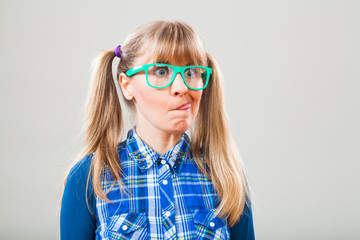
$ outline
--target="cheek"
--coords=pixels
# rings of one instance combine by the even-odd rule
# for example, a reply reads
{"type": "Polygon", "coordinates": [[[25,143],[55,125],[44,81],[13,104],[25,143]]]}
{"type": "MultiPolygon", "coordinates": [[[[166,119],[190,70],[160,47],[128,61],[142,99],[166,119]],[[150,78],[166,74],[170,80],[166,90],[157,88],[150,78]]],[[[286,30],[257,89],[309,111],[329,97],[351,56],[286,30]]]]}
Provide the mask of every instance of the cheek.
{"type": "Polygon", "coordinates": [[[141,86],[143,87],[138,87],[134,93],[134,96],[137,104],[141,109],[141,111],[148,112],[160,111],[167,107],[167,101],[163,99],[162,98],[161,94],[158,93],[146,86],[141,86]]]}
{"type": "Polygon", "coordinates": [[[193,92],[191,95],[192,99],[193,99],[194,107],[194,111],[196,111],[196,113],[199,107],[202,95],[202,91],[195,91],[197,92],[193,92]]]}

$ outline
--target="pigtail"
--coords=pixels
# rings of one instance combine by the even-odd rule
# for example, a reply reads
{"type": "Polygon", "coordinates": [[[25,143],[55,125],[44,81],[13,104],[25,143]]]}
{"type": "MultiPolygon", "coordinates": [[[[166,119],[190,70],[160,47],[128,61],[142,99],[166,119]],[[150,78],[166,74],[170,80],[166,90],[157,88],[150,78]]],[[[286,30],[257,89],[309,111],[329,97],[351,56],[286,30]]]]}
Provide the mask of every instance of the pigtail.
{"type": "Polygon", "coordinates": [[[84,158],[85,156],[93,154],[86,187],[88,190],[90,179],[92,179],[92,186],[95,194],[104,201],[109,201],[106,195],[115,185],[117,180],[121,190],[125,191],[121,179],[123,172],[119,164],[118,148],[118,144],[122,137],[123,133],[123,125],[122,110],[112,73],[112,63],[115,56],[114,49],[103,53],[97,60],[93,66],[93,73],[86,105],[84,127],[83,131],[85,135],[85,142],[83,147],[76,162],[84,158]],[[104,172],[107,168],[115,179],[112,185],[105,193],[101,185],[101,180],[104,176],[104,172]]]}
{"type": "Polygon", "coordinates": [[[221,201],[217,209],[217,213],[221,216],[227,215],[229,227],[232,227],[238,220],[243,211],[248,193],[246,186],[242,163],[240,156],[231,136],[224,105],[222,76],[219,68],[216,62],[209,53],[206,54],[208,67],[212,68],[213,72],[209,80],[208,86],[204,89],[197,118],[193,128],[192,137],[192,144],[191,149],[197,164],[202,172],[208,176],[212,181],[220,197],[221,201]],[[209,172],[204,171],[203,161],[207,165],[209,172]],[[201,154],[203,154],[203,160],[201,160],[201,154]]]}
{"type": "Polygon", "coordinates": [[[122,179],[121,181],[122,170],[119,164],[119,159],[117,147],[122,135],[123,127],[122,111],[112,72],[112,63],[115,56],[114,50],[106,51],[101,57],[95,72],[90,89],[90,92],[86,109],[86,133],[85,144],[89,152],[87,153],[95,152],[91,165],[91,169],[94,191],[98,197],[106,201],[108,201],[106,194],[101,187],[101,179],[104,175],[102,170],[108,167],[114,179],[114,181],[111,187],[107,192],[115,185],[116,181],[119,181],[120,188],[122,185],[122,179]]]}

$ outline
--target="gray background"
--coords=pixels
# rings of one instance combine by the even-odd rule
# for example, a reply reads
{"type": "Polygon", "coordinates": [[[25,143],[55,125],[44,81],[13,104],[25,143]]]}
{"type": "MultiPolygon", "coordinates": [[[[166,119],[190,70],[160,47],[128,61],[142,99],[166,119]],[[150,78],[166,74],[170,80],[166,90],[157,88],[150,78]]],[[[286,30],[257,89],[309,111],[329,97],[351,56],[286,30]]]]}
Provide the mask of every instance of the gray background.
{"type": "Polygon", "coordinates": [[[253,187],[254,222],[257,239],[360,239],[360,177],[359,124],[360,8],[359,1],[121,1],[63,1],[35,0],[1,1],[0,3],[0,107],[1,115],[0,138],[1,159],[0,178],[1,189],[0,212],[0,239],[59,239],[59,218],[57,207],[61,194],[64,173],[79,151],[81,140],[79,135],[90,76],[89,69],[93,58],[103,49],[111,49],[122,43],[128,33],[147,21],[161,19],[186,21],[201,35],[208,52],[216,58],[221,67],[225,80],[226,105],[232,130],[245,164],[249,183],[253,187]]]}

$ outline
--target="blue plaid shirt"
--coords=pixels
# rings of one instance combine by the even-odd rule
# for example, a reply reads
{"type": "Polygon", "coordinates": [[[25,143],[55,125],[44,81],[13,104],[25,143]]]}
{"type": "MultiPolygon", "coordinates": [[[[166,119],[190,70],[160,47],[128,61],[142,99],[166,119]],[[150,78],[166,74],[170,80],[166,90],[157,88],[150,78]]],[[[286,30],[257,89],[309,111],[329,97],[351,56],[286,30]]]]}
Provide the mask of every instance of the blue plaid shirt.
{"type": "MultiPolygon", "coordinates": [[[[189,137],[184,133],[178,143],[164,155],[160,156],[142,141],[136,133],[135,127],[128,132],[127,139],[119,144],[118,150],[120,158],[120,163],[124,173],[122,180],[130,195],[121,196],[118,183],[109,193],[108,197],[113,203],[107,203],[96,197],[93,190],[91,178],[87,189],[87,177],[89,173],[93,154],[88,155],[72,167],[67,179],[62,201],[60,220],[60,232],[61,240],[119,239],[229,239],[229,229],[225,218],[220,218],[214,215],[215,210],[219,203],[219,198],[211,182],[205,175],[201,173],[188,150],[190,145],[189,137]]],[[[251,204],[246,204],[243,213],[238,221],[230,230],[231,240],[255,240],[251,204]]],[[[103,190],[108,190],[113,183],[113,179],[107,168],[102,183],[103,190]]]]}
{"type": "MultiPolygon", "coordinates": [[[[159,155],[140,139],[136,132],[135,127],[128,132],[127,140],[121,143],[118,148],[121,166],[124,172],[123,183],[130,194],[121,196],[118,183],[115,185],[107,195],[112,203],[105,202],[99,198],[96,199],[96,211],[98,217],[96,235],[96,239],[177,239],[181,240],[190,239],[230,239],[230,233],[226,218],[217,217],[214,213],[218,203],[219,198],[210,180],[198,170],[196,163],[189,152],[190,140],[186,133],[183,133],[177,144],[164,155],[159,155]]],[[[103,191],[108,191],[114,180],[109,170],[105,170],[102,185],[103,191]]]]}

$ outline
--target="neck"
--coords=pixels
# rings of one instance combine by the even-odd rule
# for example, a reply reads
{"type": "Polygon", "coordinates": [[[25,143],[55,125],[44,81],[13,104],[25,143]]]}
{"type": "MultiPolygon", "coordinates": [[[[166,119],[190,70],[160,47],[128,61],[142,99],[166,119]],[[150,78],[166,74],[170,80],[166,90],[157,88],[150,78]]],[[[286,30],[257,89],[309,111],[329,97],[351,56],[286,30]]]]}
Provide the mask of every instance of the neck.
{"type": "Polygon", "coordinates": [[[160,129],[153,127],[155,126],[149,126],[151,125],[144,126],[144,124],[137,124],[136,127],[136,132],[142,140],[143,141],[156,152],[161,155],[163,155],[176,145],[177,143],[180,139],[182,135],[182,133],[170,133],[160,129]]]}

